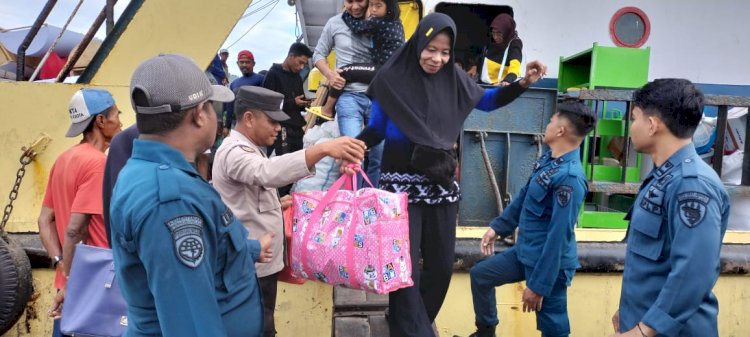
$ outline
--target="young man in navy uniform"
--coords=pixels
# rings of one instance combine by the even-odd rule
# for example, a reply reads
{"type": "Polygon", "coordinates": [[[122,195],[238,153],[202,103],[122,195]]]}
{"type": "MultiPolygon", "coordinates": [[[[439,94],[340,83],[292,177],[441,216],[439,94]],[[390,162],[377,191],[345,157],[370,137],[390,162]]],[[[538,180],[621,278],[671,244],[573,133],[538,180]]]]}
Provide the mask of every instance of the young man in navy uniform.
{"type": "Polygon", "coordinates": [[[248,232],[221,200],[219,195],[198,173],[191,163],[214,143],[217,121],[212,101],[229,102],[235,97],[228,88],[210,84],[203,72],[190,60],[180,55],[163,54],[143,62],[135,71],[131,80],[130,91],[140,137],[134,141],[131,157],[120,173],[112,196],[110,217],[116,273],[124,297],[128,305],[128,328],[124,336],[260,336],[263,328],[263,313],[254,262],[270,260],[271,234],[258,240],[247,240],[248,232]]]}
{"type": "Polygon", "coordinates": [[[718,302],[712,290],[720,271],[720,252],[729,214],[729,198],[717,174],[697,154],[691,139],[702,117],[704,95],[689,81],[682,79],[656,79],[635,92],[633,99],[634,108],[631,117],[631,131],[632,143],[637,151],[651,155],[655,166],[643,182],[629,216],[630,224],[627,235],[627,248],[619,309],[612,319],[616,336],[718,337],[717,319],[718,302]]]}
{"type": "Polygon", "coordinates": [[[481,250],[484,255],[492,256],[474,266],[470,273],[472,294],[477,330],[471,337],[494,337],[496,327],[499,322],[496,308],[495,287],[526,280],[527,287],[523,294],[523,311],[537,312],[537,329],[541,331],[543,336],[568,336],[570,332],[568,316],[566,291],[579,264],[577,259],[574,229],[578,214],[587,192],[587,183],[581,163],[579,148],[582,141],[595,125],[597,116],[581,102],[561,102],[546,128],[544,141],[551,149],[540,158],[528,182],[501,215],[492,221],[481,242],[481,250]],[[517,226],[519,231],[516,245],[500,254],[494,255],[494,244],[498,236],[509,236],[517,226]]]}

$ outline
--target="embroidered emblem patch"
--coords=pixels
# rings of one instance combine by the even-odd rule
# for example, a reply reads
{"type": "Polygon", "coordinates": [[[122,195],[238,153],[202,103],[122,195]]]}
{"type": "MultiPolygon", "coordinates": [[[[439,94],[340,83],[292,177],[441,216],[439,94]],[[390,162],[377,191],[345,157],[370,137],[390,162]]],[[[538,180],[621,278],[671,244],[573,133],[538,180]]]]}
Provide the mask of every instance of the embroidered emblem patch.
{"type": "Polygon", "coordinates": [[[174,249],[178,260],[187,266],[193,268],[199,266],[203,259],[205,247],[202,234],[203,226],[203,221],[201,217],[193,215],[184,215],[172,219],[165,223],[172,235],[174,249]]]}
{"type": "Polygon", "coordinates": [[[659,205],[654,204],[650,202],[646,199],[645,198],[641,200],[640,204],[641,208],[650,213],[657,215],[662,215],[662,207],[659,205]]]}
{"type": "Polygon", "coordinates": [[[659,178],[658,182],[653,186],[655,186],[660,189],[663,189],[666,184],[674,177],[670,174],[668,174],[664,176],[660,178],[659,178]]]}
{"type": "Polygon", "coordinates": [[[680,218],[684,225],[691,228],[696,227],[705,217],[707,209],[707,205],[711,198],[701,192],[686,192],[678,195],[677,198],[680,218]]]}
{"type": "Polygon", "coordinates": [[[539,174],[536,179],[537,183],[539,183],[543,188],[547,189],[552,180],[552,176],[554,176],[559,170],[559,168],[553,168],[539,174]]]}
{"type": "Polygon", "coordinates": [[[671,170],[674,166],[670,161],[667,161],[663,164],[657,169],[655,173],[657,177],[659,177],[671,170]]]}
{"type": "Polygon", "coordinates": [[[556,197],[558,204],[562,207],[563,207],[567,206],[570,201],[572,197],[573,190],[571,186],[565,185],[559,186],[556,192],[556,197]]]}
{"type": "Polygon", "coordinates": [[[222,216],[222,221],[224,225],[224,226],[228,226],[230,224],[234,221],[234,216],[231,210],[232,209],[227,208],[225,212],[222,216]]]}
{"type": "Polygon", "coordinates": [[[656,186],[649,186],[643,198],[640,203],[641,208],[647,211],[656,215],[662,215],[663,207],[664,192],[662,189],[658,188],[659,184],[654,185],[656,186]]]}

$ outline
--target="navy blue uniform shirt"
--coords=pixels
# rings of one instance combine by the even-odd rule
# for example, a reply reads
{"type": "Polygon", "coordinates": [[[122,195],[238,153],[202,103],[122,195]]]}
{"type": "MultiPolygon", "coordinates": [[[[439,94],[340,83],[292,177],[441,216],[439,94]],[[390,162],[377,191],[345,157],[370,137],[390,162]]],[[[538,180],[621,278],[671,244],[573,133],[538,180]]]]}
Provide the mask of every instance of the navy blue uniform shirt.
{"type": "Polygon", "coordinates": [[[117,278],[128,307],[128,328],[124,336],[260,336],[263,324],[261,299],[254,264],[260,253],[260,242],[247,239],[248,233],[222,201],[218,193],[204,180],[177,150],[162,143],[135,139],[132,155],[118,177],[111,203],[112,244],[117,278]]]}
{"type": "Polygon", "coordinates": [[[516,227],[520,228],[516,244],[512,249],[516,249],[521,263],[533,270],[527,280],[527,286],[539,295],[549,296],[561,270],[574,270],[579,267],[574,230],[580,208],[588,190],[586,179],[580,161],[580,150],[576,149],[554,159],[549,151],[540,158],[528,182],[516,196],[500,217],[495,218],[490,225],[497,234],[504,236],[510,235],[516,227]]]}
{"type": "Polygon", "coordinates": [[[653,169],[644,181],[629,215],[630,221],[620,303],[620,331],[632,330],[641,321],[658,332],[658,336],[705,337],[718,336],[717,325],[718,302],[712,290],[720,272],[720,251],[729,213],[729,198],[718,176],[697,154],[692,143],[683,147],[659,167],[653,169]]]}

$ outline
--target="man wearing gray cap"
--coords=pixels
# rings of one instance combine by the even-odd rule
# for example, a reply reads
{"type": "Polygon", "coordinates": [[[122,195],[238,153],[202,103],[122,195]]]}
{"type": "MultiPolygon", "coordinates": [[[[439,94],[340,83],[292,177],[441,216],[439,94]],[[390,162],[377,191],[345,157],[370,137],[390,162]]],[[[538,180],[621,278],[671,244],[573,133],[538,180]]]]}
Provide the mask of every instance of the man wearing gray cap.
{"type": "Polygon", "coordinates": [[[124,336],[261,336],[263,315],[254,262],[271,260],[271,233],[258,240],[247,240],[248,233],[210,185],[202,178],[190,163],[214,143],[217,123],[212,101],[229,102],[235,97],[228,88],[211,84],[194,62],[183,56],[163,53],[140,64],[131,78],[130,93],[140,137],[134,141],[131,157],[119,174],[112,197],[110,215],[116,273],[124,297],[128,305],[128,328],[124,336]]]}
{"type": "Polygon", "coordinates": [[[276,284],[278,273],[284,268],[283,255],[283,229],[282,204],[279,199],[277,188],[287,185],[313,174],[312,170],[315,164],[326,156],[330,156],[338,160],[353,160],[358,163],[364,158],[365,144],[348,136],[320,143],[305,149],[271,158],[266,157],[266,147],[273,145],[281,128],[280,123],[290,118],[281,110],[285,95],[261,87],[243,86],[238,90],[235,102],[236,126],[224,140],[215,156],[213,170],[213,185],[236,216],[249,231],[251,238],[257,238],[261,233],[270,232],[275,234],[271,246],[274,256],[268,264],[256,264],[257,272],[264,300],[264,336],[275,336],[275,329],[273,317],[276,297],[276,284]]]}

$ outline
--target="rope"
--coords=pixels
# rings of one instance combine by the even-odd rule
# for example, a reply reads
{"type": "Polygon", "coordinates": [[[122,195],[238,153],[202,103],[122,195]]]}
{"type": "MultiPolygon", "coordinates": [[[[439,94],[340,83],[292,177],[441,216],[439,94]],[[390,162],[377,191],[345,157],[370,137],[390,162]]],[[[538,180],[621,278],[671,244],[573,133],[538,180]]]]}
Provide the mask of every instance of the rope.
{"type": "Polygon", "coordinates": [[[486,132],[477,132],[480,142],[480,146],[482,155],[486,169],[488,173],[495,197],[497,205],[498,214],[503,214],[503,207],[502,198],[498,184],[493,170],[491,164],[487,151],[485,142],[486,132]]]}

